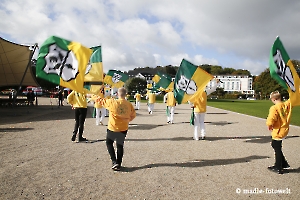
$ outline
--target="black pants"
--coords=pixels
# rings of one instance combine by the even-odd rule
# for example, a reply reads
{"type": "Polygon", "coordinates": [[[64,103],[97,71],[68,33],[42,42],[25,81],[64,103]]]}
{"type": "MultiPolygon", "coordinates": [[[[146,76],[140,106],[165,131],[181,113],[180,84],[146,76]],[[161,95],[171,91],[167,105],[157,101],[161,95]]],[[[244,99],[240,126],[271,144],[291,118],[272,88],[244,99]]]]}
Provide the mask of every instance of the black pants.
{"type": "Polygon", "coordinates": [[[114,132],[107,129],[106,145],[110,156],[113,163],[115,162],[120,165],[121,165],[124,152],[124,143],[127,132],[127,130],[122,132],[114,132]],[[116,139],[117,152],[117,156],[116,157],[115,150],[113,144],[116,139]]]}
{"type": "Polygon", "coordinates": [[[282,149],[282,140],[272,140],[272,143],[271,144],[275,152],[275,167],[279,169],[285,168],[288,164],[283,154],[282,149]]]}
{"type": "Polygon", "coordinates": [[[84,128],[84,123],[86,118],[87,112],[87,108],[75,108],[75,125],[73,133],[73,135],[76,135],[79,130],[79,138],[82,138],[82,136],[84,128]]]}

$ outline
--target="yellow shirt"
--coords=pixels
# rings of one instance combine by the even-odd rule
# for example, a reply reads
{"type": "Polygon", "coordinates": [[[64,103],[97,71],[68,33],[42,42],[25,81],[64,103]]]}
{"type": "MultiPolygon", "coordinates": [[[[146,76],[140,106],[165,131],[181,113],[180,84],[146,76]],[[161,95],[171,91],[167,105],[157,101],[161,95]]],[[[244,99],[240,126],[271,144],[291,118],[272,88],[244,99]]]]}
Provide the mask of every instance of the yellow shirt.
{"type": "Polygon", "coordinates": [[[96,108],[102,108],[103,106],[97,101],[95,101],[99,98],[97,97],[104,98],[104,94],[103,93],[99,93],[99,95],[94,95],[94,93],[91,97],[92,101],[96,102],[94,104],[95,109],[96,108]]]}
{"type": "Polygon", "coordinates": [[[128,126],[129,122],[133,120],[136,116],[136,113],[134,108],[132,104],[128,101],[124,99],[105,99],[101,98],[98,100],[100,104],[110,111],[109,115],[108,128],[110,130],[115,132],[119,132],[128,130],[128,126]]]}
{"type": "Polygon", "coordinates": [[[269,126],[273,126],[272,135],[272,139],[277,140],[281,140],[287,136],[289,131],[289,127],[291,116],[292,110],[291,106],[290,99],[285,102],[278,103],[270,107],[269,112],[266,123],[268,127],[269,126]]]}
{"type": "Polygon", "coordinates": [[[205,91],[203,91],[198,99],[195,99],[197,100],[193,103],[195,107],[194,110],[195,113],[205,113],[206,111],[207,100],[207,96],[205,91]]]}
{"type": "Polygon", "coordinates": [[[156,101],[156,95],[153,93],[149,93],[148,96],[148,103],[155,103],[156,101]]]}
{"type": "Polygon", "coordinates": [[[135,94],[134,98],[138,101],[142,100],[141,99],[141,94],[137,93],[138,94],[135,94]]]}
{"type": "Polygon", "coordinates": [[[74,107],[75,108],[87,108],[87,102],[85,94],[79,93],[75,91],[72,91],[67,97],[67,99],[68,103],[74,107]]]}
{"type": "Polygon", "coordinates": [[[174,93],[172,92],[168,92],[166,95],[166,100],[167,106],[172,106],[172,107],[176,105],[176,100],[174,96],[174,93]]]}

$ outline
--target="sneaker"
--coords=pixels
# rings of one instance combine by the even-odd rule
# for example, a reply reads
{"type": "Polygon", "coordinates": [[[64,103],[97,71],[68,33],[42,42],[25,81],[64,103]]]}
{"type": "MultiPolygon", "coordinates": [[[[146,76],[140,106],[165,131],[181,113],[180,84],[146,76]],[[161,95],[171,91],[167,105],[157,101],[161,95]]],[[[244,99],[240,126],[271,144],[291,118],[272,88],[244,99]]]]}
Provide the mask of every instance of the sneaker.
{"type": "Polygon", "coordinates": [[[290,168],[290,165],[288,164],[284,165],[283,168],[286,168],[284,169],[289,168],[290,168]]]}
{"type": "Polygon", "coordinates": [[[116,171],[117,171],[118,167],[119,169],[119,164],[118,164],[115,162],[113,162],[112,165],[112,169],[116,171]]]}
{"type": "Polygon", "coordinates": [[[73,141],[75,141],[76,137],[76,135],[73,135],[71,139],[73,141]]]}
{"type": "Polygon", "coordinates": [[[271,170],[275,170],[278,169],[274,166],[269,166],[268,169],[271,170]]]}
{"type": "Polygon", "coordinates": [[[167,121],[167,124],[171,123],[169,122],[171,121],[167,121]]]}
{"type": "Polygon", "coordinates": [[[79,141],[87,141],[87,139],[82,137],[83,138],[79,138],[79,141]]]}
{"type": "Polygon", "coordinates": [[[202,135],[201,140],[205,140],[206,139],[204,135],[203,137],[202,135]]]}
{"type": "Polygon", "coordinates": [[[101,122],[98,124],[103,125],[103,123],[101,122]]]}

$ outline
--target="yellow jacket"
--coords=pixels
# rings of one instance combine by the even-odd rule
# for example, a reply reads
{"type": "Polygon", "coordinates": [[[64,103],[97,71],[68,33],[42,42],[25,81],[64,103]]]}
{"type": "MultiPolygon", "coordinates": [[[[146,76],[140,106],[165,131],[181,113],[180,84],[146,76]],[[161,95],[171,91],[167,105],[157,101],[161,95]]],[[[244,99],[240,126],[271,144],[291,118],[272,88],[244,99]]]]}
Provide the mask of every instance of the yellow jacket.
{"type": "Polygon", "coordinates": [[[156,95],[154,93],[150,93],[147,95],[148,101],[148,103],[152,103],[151,104],[156,102],[156,95]]]}
{"type": "Polygon", "coordinates": [[[141,94],[137,93],[136,93],[134,97],[137,101],[140,101],[141,99],[141,94]]]}
{"type": "Polygon", "coordinates": [[[164,98],[164,102],[168,104],[166,105],[169,106],[174,107],[176,104],[176,100],[174,96],[174,93],[173,92],[169,92],[165,94],[164,98]]]}
{"type": "Polygon", "coordinates": [[[87,108],[87,104],[86,95],[81,93],[75,92],[77,91],[73,91],[67,96],[67,100],[70,105],[72,105],[72,107],[77,108],[87,108]]]}
{"type": "Polygon", "coordinates": [[[269,112],[266,123],[268,127],[269,126],[273,126],[272,135],[272,139],[277,140],[281,140],[287,136],[289,131],[289,127],[291,116],[292,110],[291,106],[290,99],[285,102],[279,103],[278,103],[270,107],[269,112]]]}
{"type": "Polygon", "coordinates": [[[193,103],[194,105],[194,112],[197,113],[204,113],[206,112],[207,100],[207,95],[205,91],[203,91],[200,95],[200,97],[196,99],[197,100],[193,103]]]}
{"type": "Polygon", "coordinates": [[[128,130],[128,125],[130,121],[131,121],[136,117],[136,113],[134,108],[132,104],[128,101],[124,99],[108,99],[100,98],[98,100],[101,105],[110,111],[109,115],[108,128],[110,130],[115,132],[119,132],[128,130]]]}

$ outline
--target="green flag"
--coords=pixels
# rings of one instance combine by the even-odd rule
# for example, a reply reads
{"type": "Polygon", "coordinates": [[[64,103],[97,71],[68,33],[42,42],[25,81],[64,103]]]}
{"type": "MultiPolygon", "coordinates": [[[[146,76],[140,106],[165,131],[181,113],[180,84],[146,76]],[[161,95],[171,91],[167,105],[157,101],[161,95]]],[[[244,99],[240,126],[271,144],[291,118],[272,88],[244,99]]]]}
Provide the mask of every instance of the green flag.
{"type": "Polygon", "coordinates": [[[69,88],[78,92],[83,93],[84,77],[85,72],[92,50],[81,45],[80,43],[67,40],[55,36],[51,36],[42,44],[39,53],[37,60],[36,67],[36,76],[43,79],[53,83],[64,87],[69,88]]]}
{"type": "Polygon", "coordinates": [[[178,104],[186,103],[187,101],[192,99],[193,100],[198,97],[200,93],[204,90],[207,84],[213,77],[212,75],[203,70],[199,67],[195,65],[184,59],[183,59],[178,70],[176,74],[174,86],[174,95],[178,104]]]}
{"type": "Polygon", "coordinates": [[[157,73],[152,79],[155,84],[155,87],[158,88],[162,88],[164,90],[168,89],[172,90],[174,85],[173,86],[172,78],[167,74],[161,73],[163,72],[158,71],[157,73]]]}
{"type": "Polygon", "coordinates": [[[300,95],[299,86],[300,82],[299,77],[291,60],[279,38],[280,37],[277,37],[271,49],[270,54],[269,63],[270,67],[270,71],[271,77],[277,81],[281,86],[288,90],[292,106],[295,106],[300,105],[300,95]]]}
{"type": "Polygon", "coordinates": [[[102,57],[102,53],[101,46],[96,46],[98,47],[93,47],[91,48],[93,51],[92,55],[91,55],[89,63],[86,69],[84,80],[86,82],[98,82],[103,81],[103,74],[102,57]]]}
{"type": "Polygon", "coordinates": [[[112,86],[113,87],[119,88],[123,86],[124,84],[128,79],[129,78],[128,75],[120,71],[114,70],[109,70],[107,74],[105,75],[104,82],[112,86]]]}

